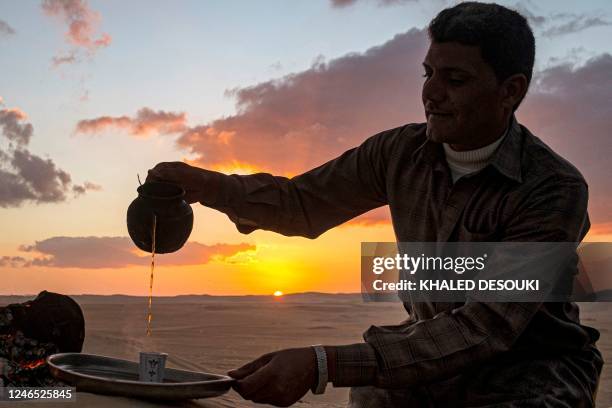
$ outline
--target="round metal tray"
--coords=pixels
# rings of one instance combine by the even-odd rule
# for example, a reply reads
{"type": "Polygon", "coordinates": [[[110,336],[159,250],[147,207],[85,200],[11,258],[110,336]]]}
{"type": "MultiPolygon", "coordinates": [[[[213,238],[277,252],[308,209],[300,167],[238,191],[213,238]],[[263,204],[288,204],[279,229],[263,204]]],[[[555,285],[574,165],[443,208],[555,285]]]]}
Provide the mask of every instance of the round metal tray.
{"type": "Polygon", "coordinates": [[[139,364],[136,362],[96,355],[77,353],[61,353],[48,356],[47,361],[50,371],[54,377],[76,387],[78,391],[83,391],[102,394],[170,401],[214,397],[226,393],[230,388],[234,380],[228,376],[166,368],[164,372],[164,383],[138,382],[138,372],[139,364]]]}

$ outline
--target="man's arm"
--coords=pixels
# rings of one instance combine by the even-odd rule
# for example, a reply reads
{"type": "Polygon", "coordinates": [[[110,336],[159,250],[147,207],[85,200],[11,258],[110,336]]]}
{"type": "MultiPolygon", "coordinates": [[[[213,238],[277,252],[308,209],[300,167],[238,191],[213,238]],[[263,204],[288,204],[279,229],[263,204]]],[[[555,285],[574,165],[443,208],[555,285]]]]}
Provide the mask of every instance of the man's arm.
{"type": "Polygon", "coordinates": [[[179,162],[159,164],[149,171],[148,180],[167,181],[182,185],[187,192],[186,199],[190,202],[200,201],[204,205],[224,212],[236,225],[240,232],[249,233],[257,229],[274,231],[287,236],[302,236],[314,238],[331,228],[377,207],[387,204],[385,176],[395,134],[401,132],[401,128],[374,135],[366,140],[363,144],[320,166],[293,178],[280,177],[265,173],[249,175],[229,175],[190,166],[179,162]]]}
{"type": "Polygon", "coordinates": [[[219,190],[215,198],[210,200],[203,199],[202,204],[223,212],[234,222],[241,233],[249,233],[257,229],[269,230],[288,236],[303,236],[314,239],[329,229],[368,211],[387,203],[385,180],[386,165],[384,139],[381,135],[376,135],[359,146],[324,164],[307,172],[292,178],[282,177],[264,173],[243,176],[214,173],[219,190]]]}
{"type": "MultiPolygon", "coordinates": [[[[438,314],[434,318],[407,325],[379,327],[373,326],[364,333],[366,343],[326,348],[333,357],[327,362],[335,386],[375,385],[383,388],[407,387],[430,382],[453,376],[472,366],[486,361],[499,354],[509,350],[523,332],[540,307],[541,303],[497,303],[469,302],[461,307],[438,314]]],[[[587,186],[582,180],[549,180],[539,187],[521,207],[506,227],[503,241],[528,242],[580,242],[588,230],[587,205],[587,186]]]]}

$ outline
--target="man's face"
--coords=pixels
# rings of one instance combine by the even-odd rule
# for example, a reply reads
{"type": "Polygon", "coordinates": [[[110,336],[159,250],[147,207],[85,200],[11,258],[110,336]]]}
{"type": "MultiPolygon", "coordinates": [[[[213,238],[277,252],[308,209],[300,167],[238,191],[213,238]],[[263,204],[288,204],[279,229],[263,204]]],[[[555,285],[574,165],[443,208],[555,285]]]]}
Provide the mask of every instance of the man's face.
{"type": "Polygon", "coordinates": [[[441,43],[432,42],[423,63],[426,79],[423,85],[422,98],[427,119],[427,136],[432,141],[449,143],[457,150],[467,150],[480,147],[490,143],[500,136],[506,126],[504,110],[501,105],[500,87],[493,70],[483,59],[478,46],[468,46],[453,42],[441,43]]]}

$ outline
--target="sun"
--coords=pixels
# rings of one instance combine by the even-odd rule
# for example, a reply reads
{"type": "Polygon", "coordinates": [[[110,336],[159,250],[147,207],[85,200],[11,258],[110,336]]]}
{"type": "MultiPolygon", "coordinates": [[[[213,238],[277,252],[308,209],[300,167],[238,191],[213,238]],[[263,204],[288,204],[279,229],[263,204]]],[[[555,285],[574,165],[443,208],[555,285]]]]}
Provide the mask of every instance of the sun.
{"type": "Polygon", "coordinates": [[[274,292],[273,295],[273,296],[278,297],[283,296],[283,292],[279,290],[278,290],[274,292]]]}

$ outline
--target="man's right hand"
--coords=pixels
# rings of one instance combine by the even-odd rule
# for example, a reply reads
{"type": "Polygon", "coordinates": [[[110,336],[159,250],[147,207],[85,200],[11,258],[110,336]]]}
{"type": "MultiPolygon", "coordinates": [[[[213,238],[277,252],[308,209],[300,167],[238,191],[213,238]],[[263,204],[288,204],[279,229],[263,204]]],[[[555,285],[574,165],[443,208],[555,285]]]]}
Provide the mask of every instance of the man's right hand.
{"type": "Polygon", "coordinates": [[[166,182],[180,185],[186,192],[185,199],[188,203],[203,202],[213,202],[217,195],[219,178],[216,173],[189,165],[183,162],[162,162],[157,164],[154,168],[149,170],[146,180],[148,182],[166,182]]]}

